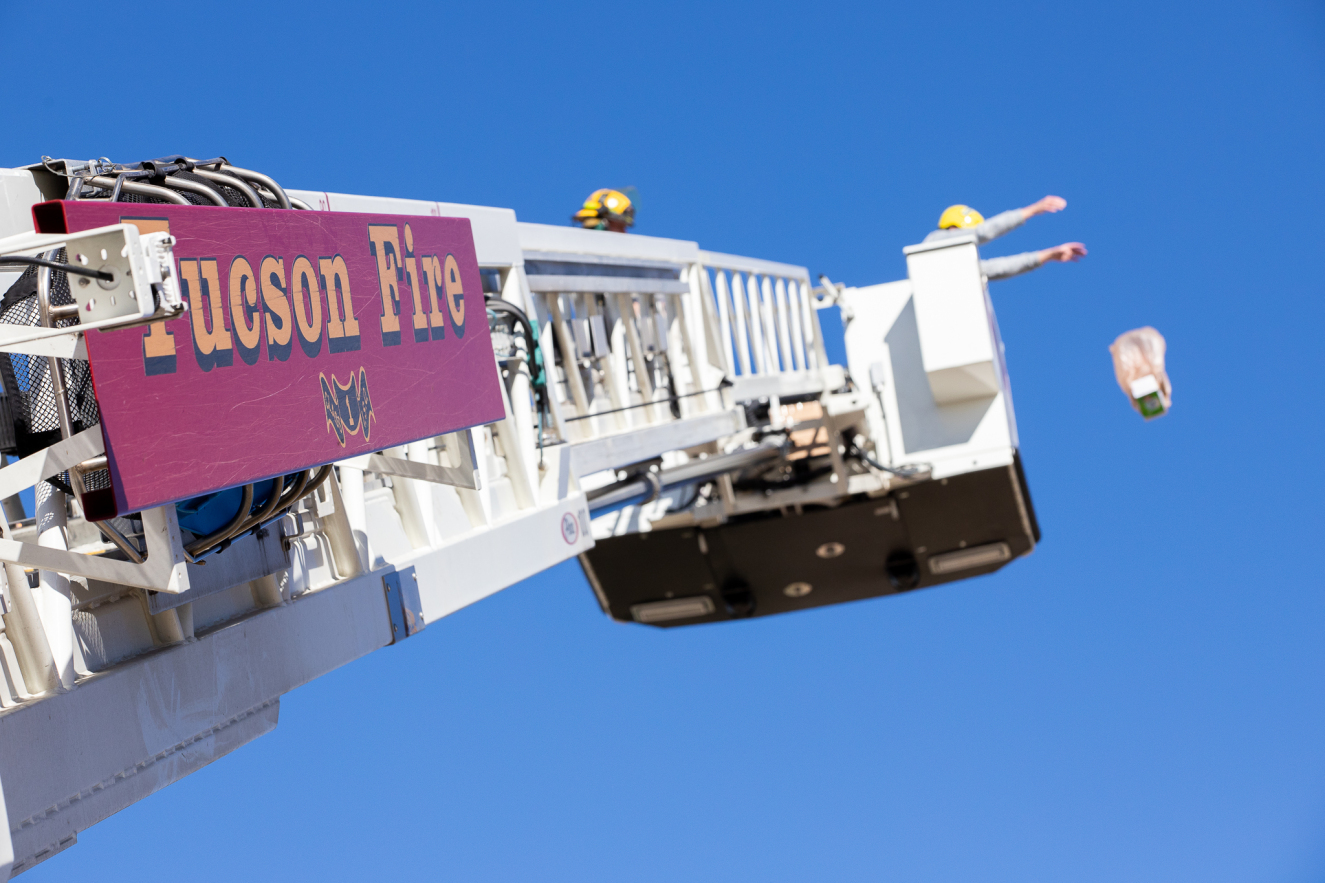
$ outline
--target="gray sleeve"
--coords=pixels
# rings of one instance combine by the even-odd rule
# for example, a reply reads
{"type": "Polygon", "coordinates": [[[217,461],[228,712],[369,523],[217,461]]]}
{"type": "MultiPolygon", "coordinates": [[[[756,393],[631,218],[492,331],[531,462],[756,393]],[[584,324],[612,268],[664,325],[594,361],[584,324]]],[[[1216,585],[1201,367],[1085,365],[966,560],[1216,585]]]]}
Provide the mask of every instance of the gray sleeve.
{"type": "Polygon", "coordinates": [[[1037,269],[1042,263],[1038,252],[1027,252],[1021,254],[982,260],[980,266],[982,273],[991,281],[1009,278],[1037,269]]]}
{"type": "Polygon", "coordinates": [[[978,225],[974,229],[979,244],[984,244],[998,238],[1019,227],[1025,223],[1025,218],[1021,209],[1014,209],[997,214],[978,225]]]}

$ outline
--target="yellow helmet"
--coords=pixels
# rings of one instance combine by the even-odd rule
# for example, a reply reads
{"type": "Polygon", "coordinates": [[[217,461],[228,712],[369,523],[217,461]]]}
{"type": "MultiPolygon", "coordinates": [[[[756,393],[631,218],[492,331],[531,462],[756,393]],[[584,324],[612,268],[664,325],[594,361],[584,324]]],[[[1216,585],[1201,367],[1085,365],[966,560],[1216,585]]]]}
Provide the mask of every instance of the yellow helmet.
{"type": "Polygon", "coordinates": [[[977,211],[965,205],[953,205],[944,210],[939,221],[939,229],[956,228],[969,228],[977,226],[984,221],[983,216],[977,211]]]}
{"type": "Polygon", "coordinates": [[[572,221],[587,229],[607,229],[609,222],[614,221],[627,227],[634,225],[635,208],[631,200],[626,194],[614,189],[604,188],[595,191],[585,201],[582,208],[571,217],[572,221]]]}

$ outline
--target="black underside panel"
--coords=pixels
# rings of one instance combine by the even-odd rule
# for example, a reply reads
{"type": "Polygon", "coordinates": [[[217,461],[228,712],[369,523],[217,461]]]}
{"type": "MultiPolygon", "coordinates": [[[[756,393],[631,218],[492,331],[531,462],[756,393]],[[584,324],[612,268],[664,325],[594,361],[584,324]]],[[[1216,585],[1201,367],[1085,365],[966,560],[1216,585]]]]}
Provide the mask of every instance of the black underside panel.
{"type": "Polygon", "coordinates": [[[887,497],[857,500],[834,508],[808,508],[799,514],[775,512],[740,517],[718,527],[659,530],[603,540],[580,558],[614,619],[650,621],[647,604],[706,596],[711,601],[712,613],[651,622],[664,627],[788,612],[907,591],[989,573],[1033,549],[1034,515],[1015,466],[990,469],[907,487],[887,497]],[[1007,559],[937,574],[930,559],[965,550],[997,549],[1000,543],[1007,545],[1007,559]]]}

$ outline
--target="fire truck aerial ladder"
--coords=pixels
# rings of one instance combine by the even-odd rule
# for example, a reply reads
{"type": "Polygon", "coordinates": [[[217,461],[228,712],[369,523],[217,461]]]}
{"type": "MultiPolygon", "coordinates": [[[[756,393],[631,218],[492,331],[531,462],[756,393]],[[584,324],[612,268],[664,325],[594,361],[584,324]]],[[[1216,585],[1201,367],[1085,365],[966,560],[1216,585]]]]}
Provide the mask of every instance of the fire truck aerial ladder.
{"type": "Polygon", "coordinates": [[[0,412],[3,593],[0,598],[0,870],[15,875],[76,842],[78,832],[276,727],[281,695],[365,654],[419,634],[429,623],[576,555],[603,612],[617,620],[667,628],[769,615],[922,588],[991,572],[1032,551],[1039,535],[1022,467],[1002,346],[972,237],[907,247],[908,279],[860,288],[813,282],[804,267],[706,251],[693,242],[519,222],[511,209],[284,189],[271,177],[216,159],[169,158],[131,165],[57,160],[0,172],[0,412]],[[818,315],[829,308],[844,316],[846,365],[830,363],[818,315]],[[31,487],[36,511],[24,511],[18,497],[31,487]]]}

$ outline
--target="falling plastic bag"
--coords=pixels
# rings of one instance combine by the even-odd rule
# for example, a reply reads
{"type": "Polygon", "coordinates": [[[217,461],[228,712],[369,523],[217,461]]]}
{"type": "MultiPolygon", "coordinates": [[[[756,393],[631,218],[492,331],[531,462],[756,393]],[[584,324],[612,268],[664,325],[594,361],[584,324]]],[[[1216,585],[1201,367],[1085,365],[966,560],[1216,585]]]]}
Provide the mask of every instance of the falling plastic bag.
{"type": "Polygon", "coordinates": [[[1134,408],[1148,420],[1164,415],[1171,406],[1171,385],[1165,370],[1166,339],[1155,329],[1147,326],[1126,332],[1119,336],[1110,347],[1117,381],[1130,400],[1134,408]]]}

